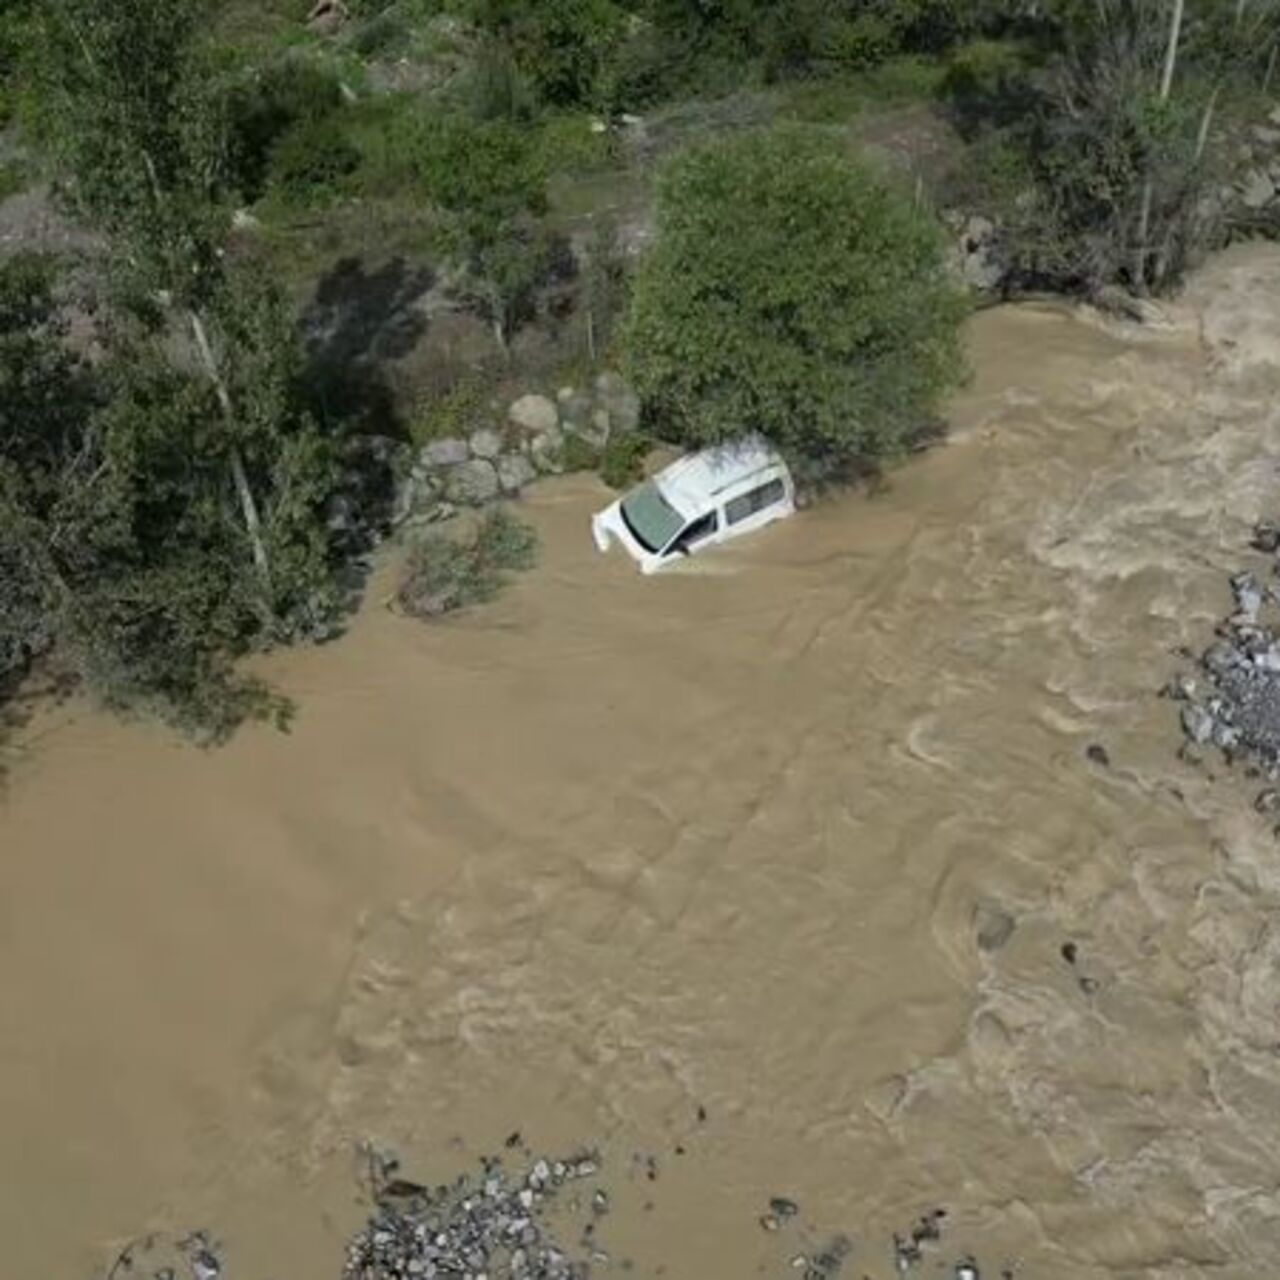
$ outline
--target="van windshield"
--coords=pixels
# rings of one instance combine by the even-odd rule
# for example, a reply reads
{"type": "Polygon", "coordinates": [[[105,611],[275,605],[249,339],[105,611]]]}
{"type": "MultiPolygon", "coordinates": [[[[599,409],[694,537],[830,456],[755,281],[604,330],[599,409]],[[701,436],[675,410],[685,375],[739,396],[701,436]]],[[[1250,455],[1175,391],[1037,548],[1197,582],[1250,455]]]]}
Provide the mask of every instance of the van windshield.
{"type": "Polygon", "coordinates": [[[632,536],[651,554],[660,551],[684,526],[685,521],[670,505],[653,482],[649,481],[633,490],[622,502],[620,508],[623,519],[632,536]]]}

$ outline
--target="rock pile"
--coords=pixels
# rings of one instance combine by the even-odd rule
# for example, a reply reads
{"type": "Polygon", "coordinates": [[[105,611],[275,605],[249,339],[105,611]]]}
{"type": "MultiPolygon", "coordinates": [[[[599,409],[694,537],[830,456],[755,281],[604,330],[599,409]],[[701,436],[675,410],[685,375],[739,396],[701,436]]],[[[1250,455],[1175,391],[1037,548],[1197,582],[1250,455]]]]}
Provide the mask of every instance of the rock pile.
{"type": "Polygon", "coordinates": [[[609,1211],[608,1194],[590,1186],[600,1167],[594,1153],[584,1153],[562,1160],[537,1159],[522,1175],[509,1174],[496,1157],[482,1161],[480,1174],[460,1177],[451,1184],[431,1189],[392,1178],[383,1178],[375,1189],[376,1211],[349,1245],[342,1280],[429,1280],[468,1277],[475,1280],[585,1280],[594,1264],[607,1264],[609,1257],[593,1245],[594,1221],[587,1221],[582,1237],[583,1256],[575,1259],[559,1244],[546,1220],[547,1209],[557,1197],[566,1196],[568,1209],[583,1209],[595,1220],[609,1211]]]}
{"type": "Polygon", "coordinates": [[[471,433],[431,441],[420,449],[399,489],[392,523],[411,527],[449,518],[461,507],[479,507],[503,497],[514,497],[540,476],[564,471],[567,446],[574,437],[589,451],[600,451],[613,438],[639,429],[640,400],[617,373],[601,372],[588,390],[563,387],[555,399],[539,394],[524,394],[510,405],[504,423],[479,423],[471,433]]]}
{"type": "MultiPolygon", "coordinates": [[[[1280,582],[1264,585],[1253,572],[1241,572],[1229,580],[1236,609],[1215,627],[1216,641],[1197,659],[1195,674],[1180,674],[1165,687],[1164,694],[1182,703],[1181,722],[1186,741],[1183,756],[1197,761],[1203,748],[1218,748],[1229,762],[1248,758],[1271,782],[1280,779],[1280,609],[1280,582]]],[[[1280,525],[1267,522],[1256,526],[1252,542],[1255,549],[1273,557],[1273,573],[1280,579],[1280,525]]],[[[1280,793],[1268,791],[1258,800],[1262,811],[1280,810],[1280,793]]]]}
{"type": "Polygon", "coordinates": [[[1234,198],[1245,210],[1258,213],[1280,201],[1280,106],[1271,112],[1266,124],[1254,124],[1239,145],[1239,158],[1245,169],[1234,190],[1234,198]]]}

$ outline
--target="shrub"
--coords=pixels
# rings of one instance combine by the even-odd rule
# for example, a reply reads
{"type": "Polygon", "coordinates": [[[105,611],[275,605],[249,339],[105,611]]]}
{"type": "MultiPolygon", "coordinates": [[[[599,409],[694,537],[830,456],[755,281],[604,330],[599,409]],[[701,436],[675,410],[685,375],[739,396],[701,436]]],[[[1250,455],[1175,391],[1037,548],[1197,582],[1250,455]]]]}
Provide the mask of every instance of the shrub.
{"type": "Polygon", "coordinates": [[[482,31],[507,50],[532,85],[540,102],[557,108],[597,104],[605,72],[625,29],[625,12],[615,0],[472,0],[470,12],[482,31]]]}
{"type": "Polygon", "coordinates": [[[602,457],[600,449],[579,435],[571,432],[565,435],[564,441],[560,448],[558,462],[564,472],[578,472],[595,470],[601,465],[602,457]]]}
{"type": "Polygon", "coordinates": [[[481,378],[473,376],[461,380],[423,408],[411,425],[410,434],[413,444],[419,448],[433,440],[466,435],[472,428],[483,410],[486,393],[485,383],[481,378]]]}
{"type": "Polygon", "coordinates": [[[636,434],[611,437],[605,448],[600,463],[600,475],[604,482],[614,490],[628,489],[643,477],[643,465],[650,448],[650,442],[646,437],[636,434]]]}
{"type": "Polygon", "coordinates": [[[404,46],[409,36],[409,27],[403,15],[393,7],[387,7],[360,23],[351,36],[351,47],[359,55],[366,58],[378,56],[404,46]]]}
{"type": "Polygon", "coordinates": [[[967,306],[944,270],[944,238],[932,217],[880,174],[851,160],[837,141],[802,130],[778,128],[706,143],[673,158],[659,176],[656,244],[637,272],[622,337],[625,363],[661,434],[699,447],[756,432],[773,439],[810,475],[839,475],[861,460],[903,452],[930,422],[936,400],[962,373],[959,325],[967,306]]]}
{"type": "Polygon", "coordinates": [[[425,535],[412,544],[396,599],[399,608],[412,616],[431,618],[493,598],[508,580],[510,572],[528,570],[536,560],[537,540],[534,531],[499,507],[489,510],[470,534],[456,539],[437,533],[425,535]]]}
{"type": "Polygon", "coordinates": [[[341,87],[334,73],[300,57],[288,57],[269,64],[252,79],[234,88],[229,104],[231,165],[235,183],[248,200],[261,195],[267,183],[275,150],[289,133],[306,132],[305,126],[316,126],[334,113],[342,103],[341,87]]]}
{"type": "Polygon", "coordinates": [[[271,155],[271,186],[289,202],[299,204],[322,202],[335,196],[344,180],[360,166],[361,156],[344,131],[341,121],[333,117],[302,121],[287,132],[273,148],[271,155]]]}

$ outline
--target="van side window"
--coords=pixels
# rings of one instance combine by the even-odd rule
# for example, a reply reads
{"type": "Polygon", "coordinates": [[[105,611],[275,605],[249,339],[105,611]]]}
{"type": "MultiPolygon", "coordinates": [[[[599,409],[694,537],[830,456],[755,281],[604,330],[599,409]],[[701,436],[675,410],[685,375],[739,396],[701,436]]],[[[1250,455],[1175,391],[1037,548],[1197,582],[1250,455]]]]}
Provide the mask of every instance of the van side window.
{"type": "Polygon", "coordinates": [[[781,478],[776,478],[726,503],[725,508],[727,523],[733,525],[766,508],[781,500],[784,495],[785,487],[781,478]]]}
{"type": "Polygon", "coordinates": [[[717,527],[717,513],[713,510],[705,516],[688,525],[672,545],[671,552],[677,552],[690,545],[715,532],[717,527]]]}

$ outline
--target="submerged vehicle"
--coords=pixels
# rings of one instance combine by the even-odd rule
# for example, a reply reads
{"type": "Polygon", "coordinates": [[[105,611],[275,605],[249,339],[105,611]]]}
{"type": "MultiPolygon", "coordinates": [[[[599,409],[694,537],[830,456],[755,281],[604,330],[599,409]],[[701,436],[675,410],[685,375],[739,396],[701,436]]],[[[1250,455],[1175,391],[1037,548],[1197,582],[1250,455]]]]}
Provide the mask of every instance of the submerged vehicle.
{"type": "Polygon", "coordinates": [[[685,557],[752,531],[795,512],[794,487],[790,471],[780,454],[763,440],[750,438],[682,457],[592,517],[592,535],[598,549],[604,553],[616,541],[633,557],[643,574],[651,574],[685,557]]]}

